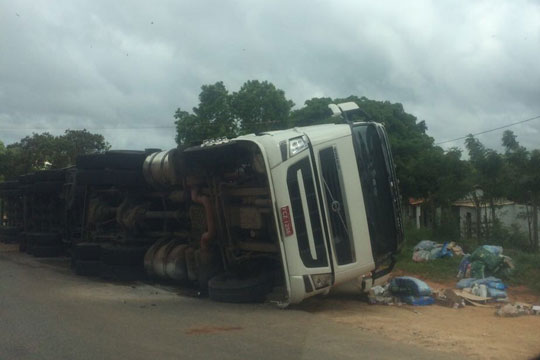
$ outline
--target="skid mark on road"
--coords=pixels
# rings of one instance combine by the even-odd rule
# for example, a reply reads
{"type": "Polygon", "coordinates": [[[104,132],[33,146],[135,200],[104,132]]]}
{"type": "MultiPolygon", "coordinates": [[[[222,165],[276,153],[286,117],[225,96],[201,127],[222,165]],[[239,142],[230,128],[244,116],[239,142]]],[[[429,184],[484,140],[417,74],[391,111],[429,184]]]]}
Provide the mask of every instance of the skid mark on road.
{"type": "Polygon", "coordinates": [[[192,328],[188,329],[185,333],[188,335],[199,335],[216,333],[234,331],[241,330],[244,328],[237,326],[228,326],[230,327],[222,326],[204,326],[202,327],[196,328],[192,328]]]}

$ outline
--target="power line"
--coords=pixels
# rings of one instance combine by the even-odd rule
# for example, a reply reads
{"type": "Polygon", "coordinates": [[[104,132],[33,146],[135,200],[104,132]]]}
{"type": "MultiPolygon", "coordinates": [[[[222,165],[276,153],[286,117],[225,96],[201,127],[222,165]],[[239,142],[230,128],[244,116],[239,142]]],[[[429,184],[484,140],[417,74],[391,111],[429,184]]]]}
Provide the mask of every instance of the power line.
{"type": "Polygon", "coordinates": [[[86,127],[76,128],[64,127],[60,128],[56,127],[22,127],[0,128],[0,130],[10,131],[31,130],[75,130],[79,129],[92,130],[138,130],[161,129],[172,129],[177,128],[174,126],[154,126],[150,127],[117,127],[113,128],[99,127],[86,127]]]}
{"type": "Polygon", "coordinates": [[[435,143],[435,145],[439,145],[464,139],[468,137],[470,135],[475,136],[480,135],[491,132],[510,127],[516,125],[531,121],[533,120],[540,119],[540,115],[520,121],[502,126],[495,128],[487,130],[473,134],[470,134],[463,136],[450,140],[446,140],[441,142],[435,143]]]}
{"type": "MultiPolygon", "coordinates": [[[[5,131],[10,131],[33,130],[83,130],[81,129],[90,130],[140,130],[163,129],[176,129],[176,126],[172,125],[164,125],[162,126],[134,127],[77,127],[73,128],[67,127],[47,127],[43,126],[35,127],[0,127],[0,130],[5,131]]],[[[264,122],[256,122],[257,125],[264,124],[264,125],[269,124],[283,123],[279,121],[266,121],[264,122]]]]}

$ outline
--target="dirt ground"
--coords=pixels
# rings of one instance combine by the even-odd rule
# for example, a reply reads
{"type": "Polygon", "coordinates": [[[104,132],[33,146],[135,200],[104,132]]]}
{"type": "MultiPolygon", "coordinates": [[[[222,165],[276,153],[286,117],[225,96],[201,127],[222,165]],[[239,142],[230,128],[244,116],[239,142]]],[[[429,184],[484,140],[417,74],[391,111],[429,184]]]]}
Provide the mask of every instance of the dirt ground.
{"type": "MultiPolygon", "coordinates": [[[[351,286],[343,286],[326,297],[310,299],[302,306],[305,310],[323,315],[335,321],[384,335],[398,342],[420,345],[433,350],[461,354],[471,358],[486,359],[531,359],[540,355],[540,316],[524,316],[513,318],[502,318],[495,315],[496,307],[483,308],[472,306],[456,309],[436,305],[428,306],[414,306],[404,305],[400,306],[370,305],[361,300],[357,290],[351,286]]],[[[509,288],[509,296],[512,302],[517,301],[540,305],[540,297],[523,287],[509,288]]],[[[455,283],[442,284],[426,281],[432,289],[453,288],[455,283]]]]}

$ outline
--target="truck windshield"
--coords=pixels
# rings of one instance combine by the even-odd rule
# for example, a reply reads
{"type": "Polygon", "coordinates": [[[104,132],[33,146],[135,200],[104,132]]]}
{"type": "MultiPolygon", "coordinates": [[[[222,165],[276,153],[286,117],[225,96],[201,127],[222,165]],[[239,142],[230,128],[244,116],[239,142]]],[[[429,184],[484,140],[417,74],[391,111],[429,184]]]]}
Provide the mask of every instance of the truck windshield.
{"type": "Polygon", "coordinates": [[[377,126],[371,123],[353,125],[352,129],[355,152],[366,210],[373,254],[377,262],[382,262],[397,250],[400,234],[396,220],[399,215],[395,203],[398,199],[394,199],[395,194],[393,189],[395,182],[392,160],[390,156],[382,128],[378,131],[377,126]]]}

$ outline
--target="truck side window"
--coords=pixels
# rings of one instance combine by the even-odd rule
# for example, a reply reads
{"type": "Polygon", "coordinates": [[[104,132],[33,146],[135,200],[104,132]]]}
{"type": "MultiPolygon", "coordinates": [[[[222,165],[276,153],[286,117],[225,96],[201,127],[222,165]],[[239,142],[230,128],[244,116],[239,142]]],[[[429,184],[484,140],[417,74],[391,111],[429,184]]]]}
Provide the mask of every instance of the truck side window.
{"type": "Polygon", "coordinates": [[[329,216],[332,239],[334,246],[338,265],[348,264],[354,262],[354,246],[350,237],[346,211],[347,207],[343,200],[345,199],[342,188],[342,176],[339,161],[335,147],[323,148],[319,153],[322,179],[322,186],[324,190],[329,216]]]}
{"type": "Polygon", "coordinates": [[[287,182],[293,215],[293,219],[301,258],[306,267],[323,267],[328,265],[327,255],[320,216],[320,212],[316,194],[310,159],[307,157],[288,167],[287,173],[287,182]],[[309,217],[313,238],[315,255],[310,248],[308,231],[306,217],[309,217]],[[302,190],[300,187],[299,177],[301,177],[303,185],[302,190]],[[304,213],[304,206],[309,209],[308,213],[304,213]],[[303,204],[302,197],[305,197],[307,204],[303,204]],[[305,192],[303,195],[301,191],[305,192]]]}

